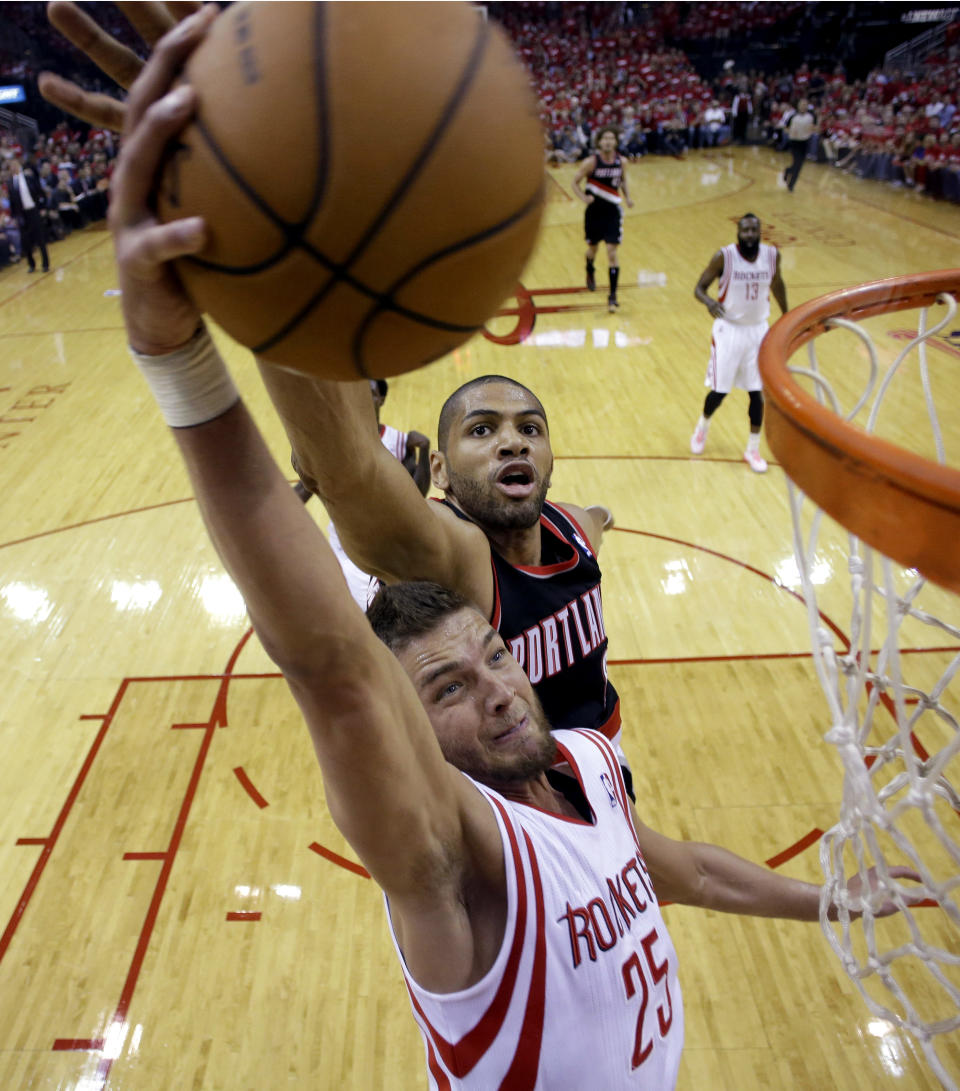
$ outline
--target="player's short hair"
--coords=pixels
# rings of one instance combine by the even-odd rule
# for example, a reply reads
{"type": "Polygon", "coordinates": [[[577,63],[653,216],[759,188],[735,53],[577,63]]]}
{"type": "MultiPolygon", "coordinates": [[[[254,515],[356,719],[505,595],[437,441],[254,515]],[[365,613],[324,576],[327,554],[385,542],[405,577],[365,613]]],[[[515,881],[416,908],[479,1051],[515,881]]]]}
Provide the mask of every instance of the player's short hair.
{"type": "Polygon", "coordinates": [[[533,398],[546,420],[546,415],[542,405],[536,395],[524,385],[505,376],[492,374],[478,377],[462,385],[447,398],[441,409],[438,425],[438,447],[441,452],[446,453],[450,430],[454,419],[462,403],[464,395],[473,387],[487,385],[494,383],[508,384],[523,390],[533,398]]]}
{"type": "Polygon", "coordinates": [[[368,608],[366,615],[377,637],[396,655],[408,642],[432,631],[443,619],[464,609],[477,609],[465,597],[431,581],[407,581],[381,587],[368,608]]]}
{"type": "Polygon", "coordinates": [[[738,219],[737,223],[738,225],[747,219],[755,219],[759,223],[761,222],[759,217],[752,212],[747,212],[738,219]]]}
{"type": "Polygon", "coordinates": [[[596,133],[595,143],[598,147],[601,138],[608,132],[614,135],[619,145],[620,135],[620,130],[616,127],[612,125],[605,125],[596,133]]]}

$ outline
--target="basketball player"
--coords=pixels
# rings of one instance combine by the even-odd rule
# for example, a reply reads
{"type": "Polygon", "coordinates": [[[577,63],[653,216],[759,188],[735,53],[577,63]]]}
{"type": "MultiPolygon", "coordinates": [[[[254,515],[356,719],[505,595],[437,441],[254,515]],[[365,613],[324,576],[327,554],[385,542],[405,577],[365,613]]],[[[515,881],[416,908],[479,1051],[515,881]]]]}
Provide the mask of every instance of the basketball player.
{"type": "MultiPolygon", "coordinates": [[[[430,445],[428,437],[414,430],[403,432],[380,422],[380,411],[385,401],[389,384],[383,379],[369,381],[378,429],[379,440],[388,452],[404,466],[423,497],[429,492],[430,482],[429,449],[430,445]]],[[[335,526],[332,521],[328,527],[328,540],[341,568],[352,596],[362,610],[366,610],[380,586],[380,581],[369,575],[352,562],[343,548],[335,526]]],[[[313,494],[298,480],[295,489],[305,504],[313,494]]]]}
{"type": "MultiPolygon", "coordinates": [[[[164,94],[210,20],[202,13],[164,38],[129,96],[127,130],[114,178],[110,214],[128,343],[180,450],[213,544],[244,596],[254,627],[299,704],[321,765],[330,814],[385,894],[388,920],[426,1047],[431,1087],[628,1087],[656,1091],[674,1086],[683,1040],[683,1011],[675,951],[659,910],[658,897],[722,911],[814,921],[819,915],[820,888],[776,874],[710,844],[672,841],[642,824],[629,802],[613,751],[601,734],[587,730],[551,732],[528,680],[499,635],[467,600],[430,583],[403,584],[383,590],[371,608],[370,623],[357,611],[322,533],[297,501],[225,371],[211,356],[203,326],[172,351],[157,353],[168,333],[155,322],[161,306],[185,330],[182,293],[164,261],[202,249],[205,225],[196,218],[160,226],[149,204],[162,152],[196,105],[189,85],[164,94]],[[559,752],[575,775],[557,779],[550,771],[559,752]]],[[[862,886],[855,878],[848,889],[859,900],[862,886]]]]}
{"type": "MultiPolygon", "coordinates": [[[[434,486],[446,495],[444,503],[426,502],[408,475],[378,440],[368,383],[321,382],[265,364],[260,371],[295,451],[294,463],[304,483],[323,500],[346,552],[363,571],[385,582],[427,578],[457,591],[475,605],[496,628],[533,681],[550,721],[557,727],[598,728],[620,748],[620,700],[606,673],[607,639],[603,621],[597,553],[604,532],[614,521],[607,508],[546,502],[553,460],[544,408],[533,393],[511,379],[490,375],[462,386],[444,403],[439,424],[439,450],[430,456],[434,486]]],[[[142,62],[103,31],[76,4],[52,4],[50,17],[110,75],[124,83],[142,62]]],[[[123,301],[145,311],[156,334],[152,351],[161,354],[187,342],[200,316],[181,291],[175,309],[168,296],[155,305],[152,290],[123,301]]],[[[116,102],[46,73],[41,83],[46,98],[92,123],[123,123],[116,102]]],[[[135,8],[140,23],[163,14],[159,5],[135,8]]],[[[153,42],[163,24],[159,22],[143,32],[153,42]]]]}
{"type": "Polygon", "coordinates": [[[629,195],[624,164],[618,152],[618,131],[610,127],[600,130],[597,143],[598,152],[583,161],[574,178],[572,185],[575,195],[587,205],[584,217],[586,244],[586,283],[589,291],[596,290],[594,258],[601,242],[606,243],[610,287],[607,307],[612,314],[619,306],[617,294],[619,273],[618,246],[622,239],[622,200],[632,209],[633,202],[629,195]],[[586,179],[585,188],[580,184],[586,179]]]}
{"type": "Polygon", "coordinates": [[[691,451],[696,455],[703,452],[711,418],[733,386],[748,390],[750,431],[744,458],[753,471],[761,474],[767,470],[767,464],[758,451],[764,406],[758,363],[759,347],[766,333],[770,308],[769,297],[772,292],[783,314],[788,310],[786,290],[780,271],[780,254],[776,247],[761,242],[761,223],[753,213],[747,213],[738,222],[737,243],[728,245],[716,252],[697,283],[694,294],[714,318],[710,358],[705,383],[710,389],[690,442],[691,451]],[[719,278],[720,283],[718,300],[707,294],[708,287],[719,278]]]}

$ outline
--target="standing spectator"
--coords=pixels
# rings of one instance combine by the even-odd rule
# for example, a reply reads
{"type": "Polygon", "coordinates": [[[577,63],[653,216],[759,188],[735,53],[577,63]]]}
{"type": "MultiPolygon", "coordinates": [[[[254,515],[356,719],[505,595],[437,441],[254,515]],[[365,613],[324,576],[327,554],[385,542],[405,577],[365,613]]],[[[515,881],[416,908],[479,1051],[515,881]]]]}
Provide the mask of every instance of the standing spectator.
{"type": "Polygon", "coordinates": [[[46,246],[46,199],[38,177],[32,168],[24,169],[19,159],[10,160],[12,174],[9,184],[9,193],[11,212],[20,229],[22,247],[28,261],[28,272],[33,273],[36,269],[33,252],[36,247],[40,249],[43,273],[49,272],[49,259],[46,246]]]}

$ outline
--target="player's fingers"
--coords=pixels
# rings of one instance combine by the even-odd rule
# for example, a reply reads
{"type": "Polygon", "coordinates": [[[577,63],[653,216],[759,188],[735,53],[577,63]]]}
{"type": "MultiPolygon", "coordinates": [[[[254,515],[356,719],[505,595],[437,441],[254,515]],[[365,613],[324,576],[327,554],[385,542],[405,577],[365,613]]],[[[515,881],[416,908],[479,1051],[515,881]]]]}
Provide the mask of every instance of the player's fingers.
{"type": "Polygon", "coordinates": [[[168,10],[168,4],[150,1],[139,3],[119,2],[115,5],[123,14],[145,43],[153,47],[161,37],[172,29],[178,22],[168,10]]]}
{"type": "Polygon", "coordinates": [[[128,103],[126,133],[133,130],[151,104],[167,91],[186,59],[202,39],[218,12],[216,5],[207,3],[199,12],[180,23],[160,40],[151,58],[132,88],[128,103]]]}
{"type": "Polygon", "coordinates": [[[143,61],[134,53],[100,28],[95,21],[76,4],[59,0],[55,0],[47,6],[48,20],[54,27],[84,53],[106,74],[125,88],[129,88],[135,80],[143,66],[143,61]]]}
{"type": "Polygon", "coordinates": [[[49,102],[63,111],[100,128],[110,129],[118,132],[122,130],[125,113],[125,105],[105,94],[84,91],[75,84],[49,72],[41,72],[38,78],[38,85],[42,96],[49,102]]]}
{"type": "Polygon", "coordinates": [[[194,89],[187,85],[182,85],[150,105],[140,123],[126,139],[119,159],[114,181],[110,220],[113,228],[125,227],[141,221],[162,154],[169,140],[182,128],[195,107],[196,97],[194,89]]]}
{"type": "Polygon", "coordinates": [[[126,248],[123,258],[126,269],[134,275],[148,278],[156,272],[159,267],[176,258],[195,253],[202,249],[205,241],[205,223],[199,216],[144,228],[136,233],[135,237],[126,248]]]}

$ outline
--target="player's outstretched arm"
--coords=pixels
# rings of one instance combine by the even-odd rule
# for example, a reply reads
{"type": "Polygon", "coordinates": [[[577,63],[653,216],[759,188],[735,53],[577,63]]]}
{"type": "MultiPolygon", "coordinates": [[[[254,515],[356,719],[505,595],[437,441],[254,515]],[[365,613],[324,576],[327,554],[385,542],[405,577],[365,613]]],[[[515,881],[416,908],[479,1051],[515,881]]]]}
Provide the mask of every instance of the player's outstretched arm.
{"type": "Polygon", "coordinates": [[[723,275],[724,259],[722,251],[717,251],[713,256],[710,262],[701,275],[694,290],[695,298],[706,306],[712,317],[721,319],[725,313],[723,305],[718,301],[709,296],[708,291],[713,282],[723,275]]]}
{"type": "Polygon", "coordinates": [[[609,509],[601,505],[589,505],[584,508],[563,502],[559,505],[583,530],[594,553],[598,553],[601,545],[603,536],[606,531],[613,527],[615,522],[613,514],[609,509]]]}
{"type": "Polygon", "coordinates": [[[492,607],[489,546],[481,530],[458,519],[444,507],[425,500],[413,478],[379,441],[375,414],[367,381],[348,383],[319,380],[270,365],[267,360],[260,360],[260,371],[271,398],[286,429],[300,477],[322,499],[348,555],[360,568],[388,582],[415,579],[431,580],[458,591],[486,612],[492,607]]]}
{"type": "MultiPolygon", "coordinates": [[[[60,0],[53,0],[47,7],[48,21],[109,77],[126,90],[131,86],[145,63],[131,50],[102,29],[81,5],[60,0]]],[[[68,113],[98,127],[122,131],[126,104],[103,93],[90,92],[54,73],[41,72],[38,82],[41,93],[47,101],[68,113]]],[[[117,3],[117,7],[122,11],[147,45],[151,47],[180,21],[200,9],[201,3],[187,1],[178,3],[117,3]]]]}
{"type": "MultiPolygon", "coordinates": [[[[736,914],[813,921],[819,920],[821,886],[785,876],[747,860],[714,844],[672,840],[643,825],[634,812],[634,821],[643,855],[651,874],[658,899],[736,914]]],[[[863,890],[858,876],[847,883],[852,905],[851,916],[859,916],[858,901],[871,895],[863,890]]],[[[894,866],[889,869],[890,878],[920,881],[920,876],[909,868],[894,866]]],[[[898,911],[898,906],[890,899],[873,909],[874,917],[888,916],[898,911]]],[[[872,890],[877,889],[878,877],[872,868],[867,876],[872,890]]],[[[903,895],[904,904],[919,900],[906,890],[903,895]]],[[[830,917],[835,920],[837,907],[831,907],[830,917]]]]}
{"type": "MultiPolygon", "coordinates": [[[[211,403],[209,382],[196,383],[189,367],[196,337],[183,349],[159,355],[145,349],[153,333],[140,325],[144,310],[134,297],[164,290],[172,301],[178,288],[164,262],[195,251],[202,242],[202,220],[185,230],[182,223],[158,224],[150,208],[151,187],[165,145],[189,119],[195,100],[189,87],[166,93],[183,60],[209,27],[210,16],[203,12],[165,36],[130,93],[124,144],[116,171],[110,217],[129,339],[185,461],[210,538],[241,592],[265,649],[280,667],[305,716],[323,772],[330,813],[368,869],[392,898],[424,983],[433,988],[462,988],[477,971],[472,927],[463,895],[465,879],[483,875],[496,892],[503,879],[502,849],[493,814],[476,789],[444,759],[416,691],[392,654],[380,643],[351,599],[334,554],[278,468],[249,414],[230,384],[215,383],[216,400],[211,403]],[[416,930],[429,927],[429,944],[416,930]]],[[[175,342],[190,328],[182,314],[175,342]]]]}

